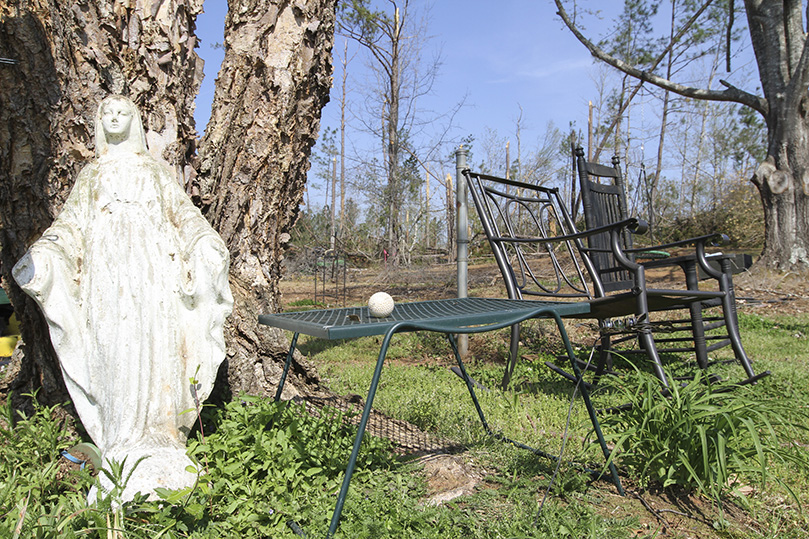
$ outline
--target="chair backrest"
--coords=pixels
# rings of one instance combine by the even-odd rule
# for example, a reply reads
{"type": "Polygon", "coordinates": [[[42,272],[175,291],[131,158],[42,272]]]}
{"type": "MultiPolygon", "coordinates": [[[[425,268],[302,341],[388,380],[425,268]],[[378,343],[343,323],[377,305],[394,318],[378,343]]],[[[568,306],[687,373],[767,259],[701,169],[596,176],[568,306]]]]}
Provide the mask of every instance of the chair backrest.
{"type": "MultiPolygon", "coordinates": [[[[586,229],[591,229],[619,222],[629,217],[627,208],[625,186],[620,167],[620,162],[618,156],[612,157],[612,167],[586,160],[583,148],[577,147],[575,151],[586,229]]],[[[633,282],[631,275],[621,267],[615,259],[610,248],[610,236],[608,232],[587,237],[589,254],[604,287],[606,291],[611,291],[630,288],[633,282]]],[[[632,249],[631,234],[625,231],[622,235],[622,249],[632,249]]]]}
{"type": "Polygon", "coordinates": [[[563,204],[558,190],[464,170],[464,175],[484,230],[504,279],[509,297],[513,299],[521,299],[525,296],[589,299],[593,297],[592,286],[592,264],[580,255],[582,247],[580,240],[549,242],[548,239],[576,233],[574,224],[563,204]]]}

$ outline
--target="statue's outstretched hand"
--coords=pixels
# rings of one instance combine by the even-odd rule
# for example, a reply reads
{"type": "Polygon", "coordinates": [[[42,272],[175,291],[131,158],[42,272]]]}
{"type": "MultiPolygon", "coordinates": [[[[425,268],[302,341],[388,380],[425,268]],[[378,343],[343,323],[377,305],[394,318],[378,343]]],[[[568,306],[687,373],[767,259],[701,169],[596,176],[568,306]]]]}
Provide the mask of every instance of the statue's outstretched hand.
{"type": "Polygon", "coordinates": [[[22,287],[30,283],[35,278],[35,266],[33,258],[29,250],[14,266],[12,269],[12,274],[17,283],[22,287]]]}

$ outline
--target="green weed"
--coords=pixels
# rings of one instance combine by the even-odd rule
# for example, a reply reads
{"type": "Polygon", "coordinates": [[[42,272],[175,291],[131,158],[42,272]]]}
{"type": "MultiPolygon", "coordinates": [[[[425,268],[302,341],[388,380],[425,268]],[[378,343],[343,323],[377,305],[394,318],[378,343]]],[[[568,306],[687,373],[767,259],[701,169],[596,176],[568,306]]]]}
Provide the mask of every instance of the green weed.
{"type": "Polygon", "coordinates": [[[631,409],[607,415],[601,421],[609,442],[614,443],[614,458],[643,485],[656,481],[667,487],[675,485],[706,494],[719,501],[739,480],[756,479],[763,488],[768,479],[779,480],[768,472],[773,461],[787,462],[809,471],[809,460],[792,446],[781,443],[796,431],[807,431],[809,416],[805,410],[796,416],[793,406],[782,400],[760,398],[746,386],[730,391],[717,391],[699,374],[683,388],[671,380],[669,395],[664,395],[656,378],[638,371],[631,381],[610,377],[605,382],[606,389],[613,392],[619,400],[632,404],[631,409]]]}
{"type": "MultiPolygon", "coordinates": [[[[76,472],[62,479],[59,474],[60,449],[73,443],[63,426],[52,418],[53,408],[39,407],[32,417],[15,420],[8,404],[3,407],[4,420],[0,429],[0,537],[56,537],[139,537],[293,537],[286,521],[299,519],[317,529],[327,529],[327,518],[353,441],[354,428],[346,423],[339,412],[327,409],[317,418],[307,415],[301,406],[245,396],[218,410],[206,411],[217,431],[189,441],[189,456],[209,461],[208,473],[200,477],[197,486],[181,491],[159,490],[162,500],[149,501],[142,495],[118,508],[112,506],[113,496],[96,500],[95,505],[87,506],[87,490],[96,482],[87,472],[76,472]]],[[[358,459],[357,485],[362,485],[371,470],[384,471],[393,464],[388,442],[368,436],[358,459]]],[[[126,482],[118,465],[107,472],[117,487],[123,488],[126,482]]]]}

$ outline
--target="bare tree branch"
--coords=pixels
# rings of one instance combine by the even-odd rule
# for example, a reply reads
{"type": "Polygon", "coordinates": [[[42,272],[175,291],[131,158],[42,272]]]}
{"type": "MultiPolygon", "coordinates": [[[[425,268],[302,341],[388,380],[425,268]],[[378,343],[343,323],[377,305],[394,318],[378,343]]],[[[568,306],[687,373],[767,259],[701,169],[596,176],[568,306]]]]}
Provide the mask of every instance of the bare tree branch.
{"type": "MultiPolygon", "coordinates": [[[[707,0],[683,26],[673,38],[669,42],[667,46],[657,57],[651,65],[649,69],[654,71],[670,52],[674,46],[693,25],[697,19],[707,8],[711,4],[713,0],[707,0]]],[[[593,159],[597,160],[604,145],[608,137],[612,134],[622,117],[634,98],[643,86],[644,81],[640,80],[634,87],[630,93],[629,97],[622,103],[620,109],[614,117],[601,139],[596,146],[596,151],[593,159]]]]}
{"type": "Polygon", "coordinates": [[[686,97],[704,100],[734,102],[747,106],[757,111],[766,117],[769,109],[767,99],[744,91],[724,81],[720,81],[727,88],[723,91],[704,89],[679,84],[646,70],[639,69],[607,53],[583,35],[570,19],[563,6],[561,0],[554,0],[558,10],[558,14],[568,28],[574,35],[590,52],[596,58],[632,77],[686,97]]]}

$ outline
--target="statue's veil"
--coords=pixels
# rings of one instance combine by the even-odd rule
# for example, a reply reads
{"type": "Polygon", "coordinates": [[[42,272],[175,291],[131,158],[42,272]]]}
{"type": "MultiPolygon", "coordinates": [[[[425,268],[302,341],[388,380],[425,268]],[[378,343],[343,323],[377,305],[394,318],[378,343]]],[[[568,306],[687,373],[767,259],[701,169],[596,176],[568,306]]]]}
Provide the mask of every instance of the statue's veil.
{"type": "Polygon", "coordinates": [[[102,115],[105,107],[109,102],[118,101],[126,105],[132,114],[132,119],[129,132],[128,141],[133,152],[139,154],[148,154],[146,139],[140,113],[136,105],[129,98],[119,95],[110,95],[99,104],[95,118],[95,149],[96,157],[100,157],[106,154],[108,149],[108,145],[102,123],[102,115]]]}

